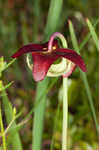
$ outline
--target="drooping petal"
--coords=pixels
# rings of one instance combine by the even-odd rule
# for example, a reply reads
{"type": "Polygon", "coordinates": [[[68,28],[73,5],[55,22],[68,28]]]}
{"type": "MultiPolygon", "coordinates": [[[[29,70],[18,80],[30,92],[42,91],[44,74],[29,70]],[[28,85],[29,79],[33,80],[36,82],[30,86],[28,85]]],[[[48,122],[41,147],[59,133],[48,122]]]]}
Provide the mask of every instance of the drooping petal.
{"type": "Polygon", "coordinates": [[[75,64],[72,66],[71,67],[69,71],[70,72],[65,72],[67,73],[62,76],[66,77],[70,75],[71,75],[72,71],[75,69],[76,65],[81,68],[81,70],[85,72],[86,71],[86,67],[84,62],[80,55],[79,55],[74,51],[70,49],[56,49],[56,50],[51,52],[51,53],[46,54],[36,53],[33,52],[32,54],[33,60],[33,72],[32,70],[34,80],[37,81],[43,80],[47,73],[49,68],[53,62],[57,60],[58,58],[62,58],[63,57],[69,60],[75,64]]]}
{"type": "MultiPolygon", "coordinates": [[[[26,45],[21,48],[13,55],[12,54],[12,58],[16,58],[22,55],[23,54],[33,52],[37,52],[48,51],[48,42],[41,44],[30,44],[26,45]]],[[[53,46],[56,46],[57,49],[58,46],[58,42],[59,41],[55,40],[54,39],[53,46]]]]}
{"type": "Polygon", "coordinates": [[[53,55],[60,57],[63,57],[71,61],[75,64],[84,72],[88,71],[86,70],[86,66],[81,56],[74,51],[70,49],[66,49],[58,48],[60,49],[55,49],[57,50],[53,52],[53,55]]]}
{"type": "Polygon", "coordinates": [[[21,48],[13,55],[12,54],[12,58],[16,58],[20,56],[25,53],[33,52],[34,51],[38,52],[39,50],[39,52],[42,51],[43,47],[43,45],[37,44],[30,44],[26,45],[21,48]]]}
{"type": "Polygon", "coordinates": [[[52,58],[50,55],[46,55],[40,54],[32,53],[33,61],[33,71],[32,72],[34,80],[37,81],[43,80],[47,73],[50,66],[56,59],[57,58],[52,56],[52,58]]]}

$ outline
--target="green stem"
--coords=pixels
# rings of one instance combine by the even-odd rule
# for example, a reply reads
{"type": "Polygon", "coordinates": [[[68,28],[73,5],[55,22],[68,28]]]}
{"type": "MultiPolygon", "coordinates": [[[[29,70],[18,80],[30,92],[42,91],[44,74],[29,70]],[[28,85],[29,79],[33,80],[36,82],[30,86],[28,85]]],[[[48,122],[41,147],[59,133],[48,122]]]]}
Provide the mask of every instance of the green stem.
{"type": "Polygon", "coordinates": [[[39,100],[39,103],[36,107],[34,114],[33,130],[32,135],[33,137],[32,141],[33,145],[32,146],[32,150],[41,150],[42,144],[42,136],[43,132],[44,120],[44,116],[46,105],[46,90],[48,86],[48,79],[43,80],[42,82],[38,83],[37,87],[36,102],[35,102],[36,104],[39,100]],[[42,98],[41,98],[43,93],[45,93],[45,96],[42,98]]]}
{"type": "Polygon", "coordinates": [[[53,134],[51,142],[50,150],[53,150],[54,142],[54,137],[56,130],[59,118],[60,111],[60,107],[61,103],[59,102],[58,101],[58,106],[55,114],[54,125],[53,130],[53,134]]]}
{"type": "Polygon", "coordinates": [[[6,150],[6,140],[4,132],[4,128],[2,118],[1,106],[0,108],[0,124],[2,137],[3,145],[3,150],[6,150]]]}
{"type": "MultiPolygon", "coordinates": [[[[67,92],[67,85],[68,87],[67,82],[68,79],[67,78],[63,78],[63,128],[62,133],[63,131],[62,136],[62,150],[67,150],[67,131],[68,117],[68,101],[67,94],[68,90],[67,92]]],[[[63,35],[61,33],[57,32],[55,32],[50,38],[48,45],[48,50],[51,51],[52,49],[52,44],[55,38],[58,37],[60,40],[62,44],[63,48],[67,48],[67,42],[63,35]]]]}
{"type": "Polygon", "coordinates": [[[40,8],[41,4],[40,6],[40,0],[33,0],[33,8],[34,22],[36,23],[33,23],[33,41],[36,42],[37,42],[39,29],[39,24],[42,20],[41,21],[42,16],[41,11],[41,6],[40,8]]]}
{"type": "Polygon", "coordinates": [[[50,3],[50,5],[48,15],[47,23],[45,29],[45,36],[46,40],[48,40],[52,33],[55,32],[56,32],[56,31],[59,27],[61,17],[60,19],[60,17],[62,9],[63,4],[63,0],[51,0],[50,3]]]}
{"type": "Polygon", "coordinates": [[[85,72],[84,74],[81,70],[80,72],[82,77],[82,79],[84,83],[87,94],[89,102],[91,113],[93,117],[94,122],[96,127],[96,130],[99,136],[99,128],[97,120],[94,106],[93,101],[90,90],[88,83],[87,78],[85,74],[85,72]]]}
{"type": "Polygon", "coordinates": [[[68,93],[67,95],[68,91],[68,79],[67,78],[63,78],[63,124],[62,137],[62,150],[67,150],[67,136],[68,122],[68,93]]]}
{"type": "MultiPolygon", "coordinates": [[[[32,150],[40,150],[42,146],[42,137],[43,127],[44,113],[46,105],[46,90],[43,90],[48,88],[48,79],[47,79],[43,81],[39,83],[38,82],[37,89],[37,93],[36,102],[38,102],[40,100],[41,96],[45,94],[45,95],[41,100],[41,101],[34,114],[34,119],[32,135],[33,136],[32,141],[32,150]]],[[[60,13],[62,9],[62,4],[63,0],[51,0],[50,7],[49,9],[47,22],[45,31],[45,35],[44,37],[46,41],[52,33],[55,32],[55,31],[59,24],[60,14],[60,13]]]]}

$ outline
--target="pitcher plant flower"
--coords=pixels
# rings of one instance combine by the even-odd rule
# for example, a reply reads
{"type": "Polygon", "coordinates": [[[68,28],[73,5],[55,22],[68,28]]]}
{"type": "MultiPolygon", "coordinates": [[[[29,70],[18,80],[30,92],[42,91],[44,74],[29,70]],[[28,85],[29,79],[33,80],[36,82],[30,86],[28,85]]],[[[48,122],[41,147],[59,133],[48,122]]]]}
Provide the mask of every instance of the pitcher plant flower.
{"type": "MultiPolygon", "coordinates": [[[[50,40],[48,42],[41,44],[29,44],[22,47],[13,55],[12,54],[12,58],[16,58],[22,55],[23,54],[27,53],[31,53],[32,55],[33,62],[32,71],[33,77],[35,81],[39,81],[44,79],[46,75],[51,76],[53,76],[53,73],[50,73],[55,69],[56,69],[58,73],[59,70],[63,76],[64,77],[68,77],[76,67],[77,66],[84,72],[86,72],[86,66],[81,56],[74,51],[74,50],[67,48],[60,48],[59,45],[58,40],[56,40],[54,39],[52,43],[51,41],[51,37],[50,40]],[[52,65],[57,59],[62,58],[62,60],[60,64],[56,64],[52,65]],[[64,61],[64,59],[66,60],[68,61],[64,61]],[[63,65],[63,70],[62,68],[63,65]],[[58,67],[58,71],[57,69],[58,67]]],[[[53,35],[52,36],[53,38],[53,35]]]]}

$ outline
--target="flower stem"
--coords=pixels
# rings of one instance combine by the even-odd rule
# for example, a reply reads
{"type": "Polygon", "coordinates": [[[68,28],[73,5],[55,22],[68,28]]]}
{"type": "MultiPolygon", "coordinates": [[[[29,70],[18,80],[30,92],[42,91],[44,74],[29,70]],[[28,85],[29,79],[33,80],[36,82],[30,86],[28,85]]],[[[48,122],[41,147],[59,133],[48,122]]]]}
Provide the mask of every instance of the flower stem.
{"type": "MultiPolygon", "coordinates": [[[[62,150],[67,150],[67,131],[68,117],[68,99],[67,94],[68,90],[67,92],[68,87],[67,83],[68,79],[63,77],[63,120],[62,135],[62,150]]],[[[62,44],[63,48],[67,48],[67,42],[65,38],[61,33],[57,32],[53,33],[53,34],[50,38],[48,45],[48,47],[49,53],[52,49],[52,44],[55,38],[58,37],[60,40],[62,44]]]]}
{"type": "MultiPolygon", "coordinates": [[[[34,115],[33,129],[32,134],[33,135],[32,138],[32,150],[41,150],[42,144],[42,140],[43,128],[44,122],[43,124],[45,110],[46,104],[46,90],[48,89],[48,79],[46,82],[45,80],[43,81],[39,83],[38,82],[37,89],[36,102],[38,102],[41,98],[41,101],[38,107],[37,107],[35,112],[34,115]],[[43,94],[44,96],[44,97],[42,100],[41,97],[43,94]],[[41,90],[45,89],[47,89],[45,90],[44,91],[44,92],[41,90]]],[[[52,33],[55,32],[55,31],[58,27],[59,23],[58,23],[60,18],[60,14],[62,9],[63,0],[51,0],[50,7],[48,14],[47,24],[46,25],[45,30],[45,34],[44,39],[47,40],[52,33]]]]}
{"type": "Polygon", "coordinates": [[[62,150],[67,150],[67,135],[68,121],[68,93],[67,95],[68,89],[68,79],[67,78],[63,78],[63,125],[62,129],[63,127],[62,132],[62,150]]]}
{"type": "Polygon", "coordinates": [[[4,128],[2,118],[1,105],[0,107],[0,125],[2,137],[2,141],[3,145],[2,143],[3,147],[3,150],[6,150],[6,140],[4,132],[4,128]]]}
{"type": "Polygon", "coordinates": [[[32,137],[33,135],[32,142],[32,150],[41,150],[42,148],[42,137],[43,133],[44,121],[44,117],[46,105],[46,90],[48,86],[48,79],[46,79],[42,81],[39,83],[38,83],[37,87],[36,102],[36,104],[39,100],[39,104],[37,105],[36,106],[34,114],[33,128],[32,137]],[[44,95],[42,98],[43,93],[44,95]]]}
{"type": "Polygon", "coordinates": [[[61,33],[57,32],[56,32],[51,35],[48,45],[48,47],[49,53],[52,49],[53,42],[56,37],[58,37],[62,43],[63,47],[66,48],[67,48],[67,42],[65,38],[61,33]]]}

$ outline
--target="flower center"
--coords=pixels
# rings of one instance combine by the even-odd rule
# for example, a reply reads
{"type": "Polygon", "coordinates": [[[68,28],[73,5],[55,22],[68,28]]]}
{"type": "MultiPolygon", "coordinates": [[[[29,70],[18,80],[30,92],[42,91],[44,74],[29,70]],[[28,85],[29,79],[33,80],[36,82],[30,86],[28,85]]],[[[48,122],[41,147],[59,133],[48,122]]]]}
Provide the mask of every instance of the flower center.
{"type": "Polygon", "coordinates": [[[57,47],[55,46],[53,46],[51,50],[48,50],[48,48],[46,47],[43,48],[43,50],[47,50],[48,51],[41,52],[45,54],[50,53],[55,50],[56,50],[57,47]]]}
{"type": "Polygon", "coordinates": [[[54,46],[53,45],[52,50],[56,50],[56,46],[54,46]]]}

